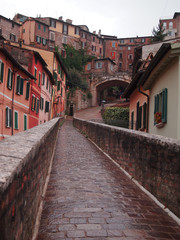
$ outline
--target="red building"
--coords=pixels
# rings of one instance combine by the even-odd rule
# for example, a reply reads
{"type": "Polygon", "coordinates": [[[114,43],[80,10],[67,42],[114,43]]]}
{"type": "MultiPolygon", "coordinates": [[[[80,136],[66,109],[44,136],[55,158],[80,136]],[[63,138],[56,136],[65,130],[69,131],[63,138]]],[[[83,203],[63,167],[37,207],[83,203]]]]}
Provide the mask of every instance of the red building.
{"type": "Polygon", "coordinates": [[[29,128],[31,128],[38,125],[39,117],[40,98],[41,96],[41,85],[43,69],[48,65],[46,63],[39,53],[35,51],[17,47],[10,45],[5,45],[5,47],[18,62],[23,66],[35,77],[35,81],[31,81],[30,88],[30,92],[29,121],[29,128]]]}

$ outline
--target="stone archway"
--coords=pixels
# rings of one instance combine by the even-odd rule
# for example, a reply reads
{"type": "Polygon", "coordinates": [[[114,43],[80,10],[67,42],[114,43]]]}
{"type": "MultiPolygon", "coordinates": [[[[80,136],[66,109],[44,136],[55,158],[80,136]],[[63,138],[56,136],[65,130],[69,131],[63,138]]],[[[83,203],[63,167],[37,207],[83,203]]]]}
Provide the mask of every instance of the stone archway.
{"type": "Polygon", "coordinates": [[[119,75],[117,76],[107,76],[100,78],[96,79],[96,78],[94,79],[92,85],[91,84],[92,102],[92,106],[97,106],[100,100],[102,100],[101,97],[101,92],[106,89],[115,86],[122,87],[124,90],[127,87],[131,80],[130,76],[128,75],[119,75]]]}

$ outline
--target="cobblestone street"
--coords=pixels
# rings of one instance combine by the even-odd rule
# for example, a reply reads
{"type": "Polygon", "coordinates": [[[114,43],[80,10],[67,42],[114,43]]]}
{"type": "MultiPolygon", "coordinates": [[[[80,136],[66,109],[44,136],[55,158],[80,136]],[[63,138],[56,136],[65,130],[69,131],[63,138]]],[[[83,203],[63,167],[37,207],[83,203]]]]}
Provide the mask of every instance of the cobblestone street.
{"type": "Polygon", "coordinates": [[[175,222],[160,208],[148,197],[113,163],[102,153],[84,136],[79,133],[72,125],[72,120],[67,119],[60,130],[50,179],[45,199],[39,232],[37,240],[58,240],[62,239],[75,240],[133,240],[143,240],[141,239],[151,240],[180,239],[180,226],[175,222]]]}

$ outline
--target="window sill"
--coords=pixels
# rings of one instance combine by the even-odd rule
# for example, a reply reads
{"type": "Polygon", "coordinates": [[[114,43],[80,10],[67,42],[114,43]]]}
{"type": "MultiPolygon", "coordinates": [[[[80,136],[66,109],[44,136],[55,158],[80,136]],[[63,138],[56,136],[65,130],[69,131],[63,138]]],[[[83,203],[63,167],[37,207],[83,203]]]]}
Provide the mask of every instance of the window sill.
{"type": "Polygon", "coordinates": [[[160,128],[164,127],[165,124],[161,122],[155,125],[157,126],[155,127],[160,128]]]}

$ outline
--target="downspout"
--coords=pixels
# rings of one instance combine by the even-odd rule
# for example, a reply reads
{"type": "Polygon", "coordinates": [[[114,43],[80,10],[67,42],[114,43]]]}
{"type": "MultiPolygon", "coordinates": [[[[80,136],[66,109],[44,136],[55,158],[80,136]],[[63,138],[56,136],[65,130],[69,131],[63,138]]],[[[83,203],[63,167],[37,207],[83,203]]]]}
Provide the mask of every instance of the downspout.
{"type": "Polygon", "coordinates": [[[14,99],[15,85],[15,79],[16,73],[20,70],[15,71],[14,69],[13,73],[12,86],[12,109],[11,124],[12,127],[11,130],[12,135],[14,135],[14,121],[13,123],[14,119],[14,99]]]}
{"type": "Polygon", "coordinates": [[[149,130],[149,95],[145,93],[140,90],[140,86],[138,86],[138,92],[139,92],[145,96],[147,97],[147,106],[146,119],[146,132],[150,131],[149,130]]]}

